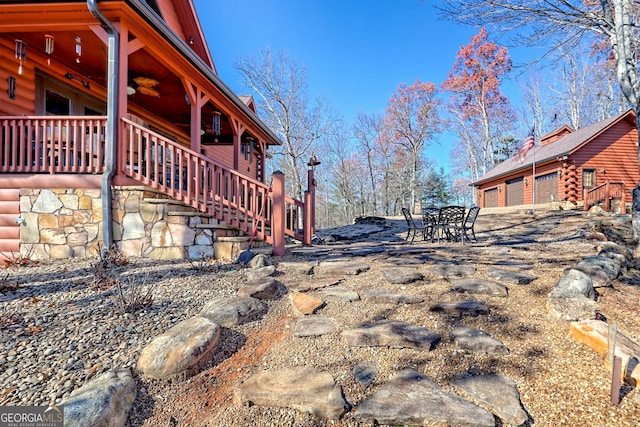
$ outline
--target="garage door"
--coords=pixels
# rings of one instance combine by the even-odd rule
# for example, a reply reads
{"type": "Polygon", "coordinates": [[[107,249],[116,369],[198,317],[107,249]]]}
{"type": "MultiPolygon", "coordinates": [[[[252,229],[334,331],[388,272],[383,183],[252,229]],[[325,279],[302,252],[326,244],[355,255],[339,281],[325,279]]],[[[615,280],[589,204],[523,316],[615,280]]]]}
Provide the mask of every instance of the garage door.
{"type": "Polygon", "coordinates": [[[554,173],[543,175],[536,178],[536,198],[535,203],[546,203],[552,201],[558,200],[558,179],[557,172],[554,173]]]}
{"type": "Polygon", "coordinates": [[[524,178],[520,177],[506,182],[506,206],[524,205],[524,178]]]}
{"type": "Polygon", "coordinates": [[[486,190],[484,192],[484,207],[488,208],[491,207],[498,207],[498,191],[497,187],[492,189],[486,190]]]}

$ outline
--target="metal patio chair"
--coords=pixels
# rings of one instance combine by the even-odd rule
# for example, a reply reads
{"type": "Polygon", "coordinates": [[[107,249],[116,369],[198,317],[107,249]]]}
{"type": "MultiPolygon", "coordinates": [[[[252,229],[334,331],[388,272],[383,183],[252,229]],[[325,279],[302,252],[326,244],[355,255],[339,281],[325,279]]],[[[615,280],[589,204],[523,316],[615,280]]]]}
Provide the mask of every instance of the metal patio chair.
{"type": "Polygon", "coordinates": [[[472,240],[471,239],[468,234],[470,230],[473,240],[478,241],[476,237],[474,228],[476,219],[477,219],[480,209],[481,208],[477,206],[472,206],[469,210],[462,227],[463,237],[468,241],[472,240]]]}
{"type": "Polygon", "coordinates": [[[405,240],[409,241],[409,236],[411,236],[411,243],[413,243],[415,237],[418,232],[422,233],[423,240],[425,236],[425,232],[426,228],[425,225],[421,223],[417,223],[413,218],[410,211],[406,208],[402,208],[401,210],[404,217],[407,223],[408,228],[407,232],[407,236],[405,240]]]}
{"type": "Polygon", "coordinates": [[[442,237],[449,241],[454,241],[461,240],[463,244],[465,236],[464,237],[463,225],[466,211],[465,207],[459,206],[448,206],[440,208],[437,225],[435,224],[431,241],[437,236],[439,244],[442,237]]]}
{"type": "Polygon", "coordinates": [[[425,227],[424,235],[424,239],[432,241],[433,239],[433,234],[435,227],[438,222],[440,208],[431,206],[429,207],[422,207],[422,221],[425,227]]]}

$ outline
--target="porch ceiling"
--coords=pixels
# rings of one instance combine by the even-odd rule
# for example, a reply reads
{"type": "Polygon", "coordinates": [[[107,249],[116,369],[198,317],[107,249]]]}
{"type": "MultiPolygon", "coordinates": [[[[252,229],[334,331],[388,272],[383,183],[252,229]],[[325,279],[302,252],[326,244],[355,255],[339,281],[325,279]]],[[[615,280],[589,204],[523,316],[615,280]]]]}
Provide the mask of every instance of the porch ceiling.
{"type": "MultiPolygon", "coordinates": [[[[247,117],[247,123],[255,123],[258,127],[248,126],[252,130],[245,130],[270,144],[279,143],[277,138],[240,99],[225,86],[209,68],[205,69],[189,50],[181,49],[179,41],[158,36],[157,29],[149,25],[155,25],[163,31],[162,23],[147,22],[148,14],[134,14],[125,2],[113,1],[103,1],[111,6],[102,11],[113,22],[122,22],[128,28],[132,51],[128,58],[128,79],[130,84],[136,77],[145,77],[159,82],[153,88],[159,96],[145,94],[138,90],[128,97],[130,111],[146,110],[162,119],[163,123],[175,126],[188,134],[190,129],[191,109],[185,97],[185,89],[182,79],[186,79],[206,90],[211,100],[202,108],[202,130],[208,134],[211,130],[211,118],[213,110],[221,112],[221,134],[232,136],[231,117],[243,121],[243,115],[247,117]],[[200,74],[193,74],[192,66],[202,69],[200,74]],[[141,43],[133,42],[138,37],[141,43]]],[[[66,73],[77,76],[79,80],[70,79],[68,83],[104,100],[106,96],[108,48],[103,40],[106,36],[86,7],[78,7],[79,2],[51,3],[45,6],[37,6],[34,1],[27,3],[18,2],[19,6],[0,5],[0,27],[8,38],[21,39],[28,44],[27,60],[38,65],[39,69],[63,80],[66,73]],[[45,38],[47,34],[54,36],[55,44],[50,67],[46,63],[45,38]],[[76,62],[75,43],[76,35],[82,39],[82,56],[76,62]],[[82,88],[82,81],[89,82],[91,89],[82,88]],[[18,25],[15,19],[19,16],[21,21],[18,25]]]]}
{"type": "MultiPolygon", "coordinates": [[[[27,59],[36,52],[44,57],[48,57],[44,51],[45,35],[52,35],[55,39],[55,47],[50,60],[62,66],[70,73],[88,82],[93,87],[101,87],[106,91],[107,67],[107,47],[92,31],[62,32],[39,32],[17,33],[11,34],[14,38],[22,40],[28,45],[27,59]],[[75,40],[76,36],[80,37],[82,45],[82,53],[76,62],[75,40]]],[[[127,98],[130,102],[175,124],[189,124],[190,110],[185,99],[185,91],[179,78],[170,72],[161,62],[157,60],[144,49],[140,49],[129,56],[129,85],[136,86],[133,79],[137,77],[146,77],[157,81],[158,85],[152,88],[158,92],[159,96],[146,95],[138,90],[127,98]]],[[[47,72],[46,66],[42,71],[47,72]]]]}

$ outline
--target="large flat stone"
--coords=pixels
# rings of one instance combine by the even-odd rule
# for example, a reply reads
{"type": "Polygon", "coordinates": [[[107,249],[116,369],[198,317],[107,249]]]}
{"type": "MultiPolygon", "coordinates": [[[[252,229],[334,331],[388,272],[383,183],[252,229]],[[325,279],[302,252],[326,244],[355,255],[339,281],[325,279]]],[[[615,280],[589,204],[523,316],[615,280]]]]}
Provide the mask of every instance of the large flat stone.
{"type": "Polygon", "coordinates": [[[528,414],[521,405],[520,398],[515,382],[509,378],[498,375],[485,375],[483,376],[471,376],[457,379],[453,384],[476,402],[480,403],[484,407],[488,408],[505,422],[510,425],[519,426],[524,424],[529,418],[528,414]]]}
{"type": "Polygon", "coordinates": [[[259,299],[269,299],[274,298],[279,294],[280,286],[279,282],[275,279],[271,277],[267,277],[259,279],[246,282],[240,286],[237,292],[237,295],[243,297],[251,297],[259,299]]]}
{"type": "Polygon", "coordinates": [[[390,304],[414,304],[423,302],[423,298],[419,296],[400,293],[391,290],[375,288],[373,289],[367,289],[361,292],[361,297],[373,303],[390,304]]]}
{"type": "Polygon", "coordinates": [[[417,269],[408,267],[389,267],[391,268],[386,268],[381,271],[382,275],[389,283],[394,284],[406,284],[421,280],[424,278],[423,274],[417,271],[417,269]]]}
{"type": "Polygon", "coordinates": [[[358,293],[350,289],[345,288],[341,287],[330,287],[332,288],[323,289],[322,292],[323,295],[329,297],[334,297],[342,301],[352,302],[360,300],[360,297],[358,293]]]}
{"type": "Polygon", "coordinates": [[[495,420],[492,414],[468,401],[446,390],[429,378],[411,369],[404,369],[380,388],[377,392],[365,399],[355,410],[354,417],[359,420],[370,424],[391,425],[439,426],[462,426],[495,427],[495,420]]]}
{"type": "Polygon", "coordinates": [[[353,369],[353,374],[357,381],[364,386],[367,387],[372,384],[375,378],[378,373],[378,368],[376,364],[372,362],[364,362],[356,365],[353,369]]]}
{"type": "Polygon", "coordinates": [[[470,352],[483,352],[493,354],[509,354],[508,348],[500,341],[493,338],[489,335],[482,331],[462,326],[460,326],[453,329],[450,333],[450,337],[459,350],[470,352]]]}
{"type": "Polygon", "coordinates": [[[235,402],[241,405],[250,404],[290,408],[309,413],[321,417],[331,419],[338,419],[349,409],[349,405],[344,398],[341,386],[336,384],[331,374],[304,367],[272,371],[264,371],[253,376],[235,387],[235,402]]]}
{"type": "Polygon", "coordinates": [[[370,267],[367,263],[352,261],[328,261],[324,262],[321,262],[314,270],[317,275],[338,275],[342,274],[347,275],[357,275],[370,269],[370,267]]]}
{"type": "Polygon", "coordinates": [[[557,298],[549,297],[547,300],[547,307],[550,317],[557,320],[572,321],[584,320],[593,318],[597,309],[597,303],[592,299],[579,294],[578,296],[566,298],[561,297],[557,298]]]}
{"type": "Polygon", "coordinates": [[[508,289],[506,286],[496,282],[486,280],[470,278],[465,279],[457,279],[452,281],[452,289],[457,292],[473,294],[478,294],[498,296],[508,296],[508,289]]]}
{"type": "Polygon", "coordinates": [[[489,307],[483,303],[474,301],[461,301],[459,302],[455,302],[439,303],[431,307],[430,310],[434,312],[440,312],[451,315],[457,316],[468,315],[475,316],[489,314],[489,307]]]}
{"type": "Polygon", "coordinates": [[[288,295],[292,308],[293,312],[298,316],[310,315],[325,305],[324,301],[320,298],[308,294],[297,292],[292,292],[288,295]]]}
{"type": "Polygon", "coordinates": [[[353,329],[342,332],[342,337],[348,345],[361,347],[364,346],[385,346],[395,348],[412,348],[422,350],[433,350],[438,342],[441,340],[441,336],[432,330],[422,327],[409,324],[403,322],[388,320],[383,320],[371,324],[367,324],[353,329]]]}
{"type": "Polygon", "coordinates": [[[64,425],[68,427],[103,426],[124,426],[131,408],[136,397],[136,384],[129,369],[118,369],[105,372],[72,392],[69,396],[59,403],[64,412],[64,425]]]}
{"type": "Polygon", "coordinates": [[[203,317],[197,316],[178,323],[166,332],[156,337],[141,351],[138,361],[137,367],[147,378],[156,379],[165,379],[179,374],[188,373],[201,362],[207,360],[213,353],[217,345],[221,331],[220,326],[203,317]]]}
{"type": "Polygon", "coordinates": [[[444,278],[460,278],[473,276],[477,271],[475,267],[470,265],[446,264],[439,264],[431,267],[431,272],[435,274],[437,277],[444,278]]]}
{"type": "Polygon", "coordinates": [[[519,285],[527,285],[537,279],[537,276],[529,274],[513,271],[501,269],[494,268],[489,270],[488,274],[494,279],[498,280],[512,284],[519,285]]]}
{"type": "Polygon", "coordinates": [[[301,292],[305,292],[337,285],[343,281],[343,277],[335,277],[333,278],[313,278],[301,280],[293,281],[289,281],[284,285],[289,289],[295,291],[301,292]]]}
{"type": "Polygon", "coordinates": [[[300,319],[296,324],[294,331],[294,336],[301,337],[308,337],[326,335],[335,332],[337,329],[336,323],[332,318],[320,316],[308,316],[300,319]]]}
{"type": "Polygon", "coordinates": [[[278,263],[278,268],[287,272],[291,272],[306,275],[310,275],[317,264],[318,263],[306,261],[282,261],[278,263]]]}
{"type": "Polygon", "coordinates": [[[206,303],[199,315],[204,317],[219,325],[227,327],[234,326],[250,321],[258,319],[264,315],[267,311],[267,305],[255,298],[249,297],[220,297],[206,303]]]}

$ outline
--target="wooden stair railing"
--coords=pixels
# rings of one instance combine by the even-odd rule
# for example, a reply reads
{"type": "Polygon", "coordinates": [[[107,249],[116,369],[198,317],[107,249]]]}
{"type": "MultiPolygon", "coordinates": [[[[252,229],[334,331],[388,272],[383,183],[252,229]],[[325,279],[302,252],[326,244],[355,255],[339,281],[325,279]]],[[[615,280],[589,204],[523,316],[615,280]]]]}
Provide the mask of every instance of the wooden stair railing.
{"type": "Polygon", "coordinates": [[[305,207],[304,203],[284,194],[284,176],[274,174],[274,180],[282,178],[282,182],[273,182],[271,186],[243,175],[203,155],[190,150],[150,130],[124,118],[121,121],[125,138],[118,163],[119,172],[145,185],[158,190],[213,217],[250,235],[255,229],[256,237],[284,250],[284,233],[303,242],[304,234],[300,228],[305,207]],[[274,205],[274,200],[282,204],[277,209],[274,205]],[[274,218],[275,214],[285,218],[274,218]]]}
{"type": "Polygon", "coordinates": [[[606,182],[590,189],[586,192],[583,206],[583,210],[586,211],[591,207],[599,203],[604,202],[604,211],[610,211],[611,207],[611,199],[620,199],[621,213],[626,214],[626,203],[625,196],[626,192],[624,182],[606,182]]]}

